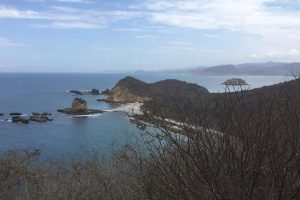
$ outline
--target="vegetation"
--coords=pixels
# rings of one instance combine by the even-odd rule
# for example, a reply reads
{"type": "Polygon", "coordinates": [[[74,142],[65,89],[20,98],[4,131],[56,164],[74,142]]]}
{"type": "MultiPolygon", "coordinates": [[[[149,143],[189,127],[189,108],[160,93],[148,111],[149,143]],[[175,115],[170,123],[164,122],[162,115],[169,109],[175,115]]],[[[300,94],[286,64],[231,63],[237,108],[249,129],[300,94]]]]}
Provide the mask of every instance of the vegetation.
{"type": "Polygon", "coordinates": [[[75,159],[70,163],[37,164],[37,157],[39,152],[29,151],[21,153],[9,152],[0,158],[0,199],[131,199],[147,199],[151,200],[170,199],[184,199],[188,200],[211,199],[218,200],[241,199],[253,200],[262,199],[300,199],[300,145],[299,141],[300,125],[300,89],[299,81],[295,81],[288,84],[275,86],[266,93],[261,90],[232,92],[220,94],[209,101],[203,101],[197,104],[188,104],[193,108],[187,111],[174,99],[173,108],[178,110],[176,117],[180,123],[170,122],[169,117],[160,107],[152,102],[152,108],[138,124],[148,122],[158,129],[147,129],[142,141],[132,138],[129,144],[114,152],[111,162],[105,161],[95,153],[84,159],[75,159]],[[180,134],[174,133],[175,128],[180,134]]]}
{"type": "Polygon", "coordinates": [[[248,85],[246,81],[242,79],[237,78],[234,78],[226,80],[223,84],[226,85],[235,85],[239,86],[244,85],[248,85]]]}

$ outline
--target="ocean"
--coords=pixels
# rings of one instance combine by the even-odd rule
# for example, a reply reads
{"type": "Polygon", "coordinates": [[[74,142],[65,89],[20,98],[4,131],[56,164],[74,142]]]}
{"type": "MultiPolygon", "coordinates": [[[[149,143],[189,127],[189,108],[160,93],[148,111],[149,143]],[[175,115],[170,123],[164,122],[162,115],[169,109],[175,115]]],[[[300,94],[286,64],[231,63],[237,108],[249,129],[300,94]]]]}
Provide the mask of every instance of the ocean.
{"type": "MultiPolygon", "coordinates": [[[[82,91],[94,88],[102,90],[113,87],[117,81],[128,75],[135,77],[146,82],[153,82],[165,79],[177,79],[198,84],[205,87],[211,92],[224,92],[224,87],[221,83],[233,76],[200,76],[188,74],[170,73],[141,73],[116,73],[112,74],[108,73],[98,74],[28,74],[4,73],[0,74],[0,113],[6,114],[0,120],[0,153],[13,149],[17,150],[30,149],[41,149],[43,159],[52,159],[61,158],[64,156],[72,156],[84,151],[90,151],[94,150],[105,154],[111,152],[112,146],[116,146],[124,144],[129,136],[139,134],[139,130],[129,120],[126,114],[122,113],[105,113],[93,116],[78,118],[71,117],[55,112],[59,108],[63,108],[70,107],[74,96],[66,91],[74,89],[82,91]],[[33,112],[48,112],[52,113],[54,118],[53,122],[41,123],[32,122],[26,125],[13,123],[5,121],[11,112],[20,112],[24,114],[30,114],[33,112]]],[[[249,82],[251,88],[261,87],[274,84],[288,80],[288,77],[274,76],[237,76],[249,82]]],[[[81,96],[87,101],[90,108],[103,110],[118,107],[119,105],[95,101],[100,98],[105,98],[105,96],[81,96]]]]}

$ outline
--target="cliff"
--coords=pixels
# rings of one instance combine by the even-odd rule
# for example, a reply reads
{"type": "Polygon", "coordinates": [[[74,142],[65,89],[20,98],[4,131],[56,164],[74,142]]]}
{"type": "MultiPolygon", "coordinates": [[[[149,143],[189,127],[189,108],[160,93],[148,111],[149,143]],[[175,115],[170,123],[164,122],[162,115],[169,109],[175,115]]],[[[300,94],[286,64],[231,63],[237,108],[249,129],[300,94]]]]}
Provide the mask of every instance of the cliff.
{"type": "Polygon", "coordinates": [[[110,91],[107,100],[108,102],[119,103],[144,102],[150,100],[151,100],[151,93],[150,89],[149,84],[146,83],[132,77],[127,76],[123,79],[120,80],[110,91]]]}

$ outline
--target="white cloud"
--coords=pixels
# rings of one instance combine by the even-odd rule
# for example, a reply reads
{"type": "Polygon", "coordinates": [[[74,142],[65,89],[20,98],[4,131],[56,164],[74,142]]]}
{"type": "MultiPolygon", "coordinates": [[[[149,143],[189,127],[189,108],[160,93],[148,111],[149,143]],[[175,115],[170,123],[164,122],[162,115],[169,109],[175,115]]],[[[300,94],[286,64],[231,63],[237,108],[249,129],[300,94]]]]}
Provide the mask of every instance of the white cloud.
{"type": "Polygon", "coordinates": [[[46,0],[26,0],[24,1],[28,2],[41,3],[46,3],[46,0]]]}
{"type": "Polygon", "coordinates": [[[267,57],[272,58],[285,58],[283,57],[294,58],[292,57],[300,58],[300,51],[298,49],[294,48],[293,48],[291,49],[290,49],[286,51],[271,51],[266,54],[267,57]]]}
{"type": "Polygon", "coordinates": [[[58,2],[71,3],[92,3],[92,1],[86,0],[54,0],[58,2]]]}
{"type": "MultiPolygon", "coordinates": [[[[299,50],[295,48],[290,48],[292,49],[280,50],[272,50],[262,53],[253,53],[247,56],[247,57],[251,59],[264,60],[299,60],[300,58],[300,50],[299,50]]],[[[240,58],[243,58],[243,56],[240,56],[240,58]]]]}
{"type": "Polygon", "coordinates": [[[9,38],[4,37],[0,37],[0,46],[11,47],[24,47],[28,45],[13,42],[8,39],[9,38]]]}
{"type": "Polygon", "coordinates": [[[10,7],[4,6],[0,6],[0,18],[11,18],[28,19],[33,19],[42,18],[41,14],[39,12],[31,10],[20,10],[10,7]]]}
{"type": "Polygon", "coordinates": [[[158,36],[156,35],[136,35],[138,36],[134,36],[138,39],[149,39],[153,40],[158,38],[158,36]]]}
{"type": "Polygon", "coordinates": [[[58,6],[48,7],[45,11],[25,10],[0,5],[0,18],[24,19],[39,20],[39,23],[33,25],[34,27],[53,28],[65,28],[69,29],[72,28],[95,29],[104,27],[108,22],[112,22],[120,20],[125,20],[133,18],[138,16],[142,13],[137,12],[125,11],[113,10],[115,11],[100,11],[89,9],[82,9],[71,7],[66,7],[58,6]],[[40,21],[42,19],[42,24],[40,21]]]}
{"type": "Polygon", "coordinates": [[[195,29],[210,30],[222,30],[247,33],[259,35],[284,34],[288,37],[297,37],[300,33],[300,12],[282,9],[274,9],[266,4],[276,0],[243,0],[239,1],[235,0],[166,0],[149,0],[144,6],[150,13],[150,19],[154,22],[178,27],[195,29]]]}
{"type": "Polygon", "coordinates": [[[46,28],[63,29],[95,29],[100,28],[105,26],[100,24],[102,23],[87,23],[79,22],[73,21],[75,22],[68,22],[58,21],[56,22],[52,22],[48,24],[42,25],[36,25],[36,27],[42,28],[46,28]]]}

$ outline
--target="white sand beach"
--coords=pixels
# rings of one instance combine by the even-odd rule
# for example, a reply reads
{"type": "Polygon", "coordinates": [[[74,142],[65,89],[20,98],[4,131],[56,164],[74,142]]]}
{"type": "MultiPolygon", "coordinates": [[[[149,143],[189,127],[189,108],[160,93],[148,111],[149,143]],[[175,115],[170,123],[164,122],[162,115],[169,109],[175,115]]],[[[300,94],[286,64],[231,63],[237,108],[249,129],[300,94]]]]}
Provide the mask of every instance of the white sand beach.
{"type": "Polygon", "coordinates": [[[141,110],[141,106],[144,104],[137,102],[133,103],[124,104],[119,107],[113,109],[107,110],[103,110],[106,112],[122,112],[132,114],[139,115],[143,115],[143,112],[141,110]]]}

